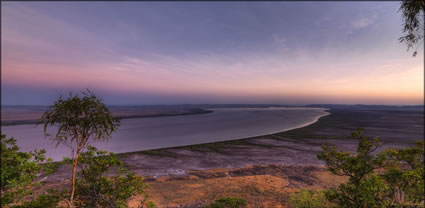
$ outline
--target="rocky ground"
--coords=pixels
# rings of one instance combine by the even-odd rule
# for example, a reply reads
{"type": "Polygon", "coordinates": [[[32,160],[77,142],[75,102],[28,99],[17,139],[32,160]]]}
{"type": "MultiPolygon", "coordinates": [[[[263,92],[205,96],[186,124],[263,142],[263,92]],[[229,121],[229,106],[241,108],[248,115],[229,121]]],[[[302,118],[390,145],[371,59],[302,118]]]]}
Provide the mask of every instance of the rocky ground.
{"type": "Polygon", "coordinates": [[[204,171],[192,171],[183,177],[159,177],[153,181],[149,181],[152,188],[148,191],[155,203],[160,207],[200,207],[200,205],[208,204],[218,198],[232,196],[246,199],[250,207],[288,207],[288,200],[290,193],[303,189],[307,189],[316,190],[331,186],[335,186],[346,179],[342,177],[336,178],[332,176],[324,168],[312,166],[293,166],[271,165],[256,165],[243,168],[229,169],[216,169],[204,171]]]}
{"type": "MultiPolygon", "coordinates": [[[[208,204],[219,198],[232,196],[246,199],[249,207],[290,207],[289,202],[289,197],[291,193],[296,192],[302,189],[315,190],[321,190],[328,187],[336,186],[340,183],[345,181],[346,178],[333,175],[323,167],[317,166],[295,166],[273,165],[255,165],[242,168],[225,169],[221,168],[216,169],[189,171],[184,175],[172,175],[155,177],[149,176],[144,179],[151,187],[145,191],[149,194],[151,200],[159,207],[170,207],[199,208],[208,204]]],[[[70,180],[66,179],[62,181],[48,182],[44,181],[41,189],[35,191],[39,193],[49,188],[60,189],[70,186],[70,180]]],[[[129,201],[130,207],[134,207],[144,198],[141,196],[136,196],[129,201]]]]}

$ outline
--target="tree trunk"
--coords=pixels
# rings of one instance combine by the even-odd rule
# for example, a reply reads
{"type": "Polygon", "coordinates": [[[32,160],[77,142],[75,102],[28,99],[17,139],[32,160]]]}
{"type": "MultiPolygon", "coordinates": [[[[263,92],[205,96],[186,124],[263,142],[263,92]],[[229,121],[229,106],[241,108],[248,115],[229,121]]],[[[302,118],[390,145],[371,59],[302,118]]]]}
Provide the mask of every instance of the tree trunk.
{"type": "Polygon", "coordinates": [[[73,201],[75,189],[75,181],[77,165],[78,161],[79,153],[78,151],[75,157],[73,162],[72,177],[72,182],[70,198],[70,204],[73,208],[73,201]]]}

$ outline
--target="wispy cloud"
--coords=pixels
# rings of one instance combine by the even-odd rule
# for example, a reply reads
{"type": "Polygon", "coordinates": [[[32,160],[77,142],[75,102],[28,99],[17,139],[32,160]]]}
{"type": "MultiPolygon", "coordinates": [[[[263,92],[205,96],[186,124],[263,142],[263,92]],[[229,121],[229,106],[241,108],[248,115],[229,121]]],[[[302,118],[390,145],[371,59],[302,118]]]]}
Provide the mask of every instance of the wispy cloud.
{"type": "Polygon", "coordinates": [[[367,17],[360,17],[352,19],[348,24],[343,25],[342,28],[344,28],[348,34],[351,34],[356,31],[362,29],[364,29],[371,26],[371,25],[375,24],[377,18],[377,14],[373,14],[367,17]]]}
{"type": "Polygon", "coordinates": [[[124,56],[125,61],[129,62],[127,63],[136,64],[140,64],[142,61],[139,59],[132,57],[124,56]]]}
{"type": "Polygon", "coordinates": [[[364,18],[362,18],[356,19],[351,22],[351,27],[355,30],[367,27],[370,25],[374,24],[377,16],[376,14],[370,17],[364,18]]]}

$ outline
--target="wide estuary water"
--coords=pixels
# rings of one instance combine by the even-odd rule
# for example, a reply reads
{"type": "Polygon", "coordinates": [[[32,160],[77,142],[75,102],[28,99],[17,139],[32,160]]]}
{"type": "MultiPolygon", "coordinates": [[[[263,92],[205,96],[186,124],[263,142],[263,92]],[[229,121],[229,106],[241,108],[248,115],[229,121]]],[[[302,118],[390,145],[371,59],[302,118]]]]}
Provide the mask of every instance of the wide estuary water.
{"type": "MultiPolygon", "coordinates": [[[[320,108],[291,108],[278,107],[274,108],[224,108],[210,109],[215,112],[204,114],[179,116],[125,119],[121,120],[121,125],[108,142],[98,142],[92,144],[99,148],[117,153],[195,144],[229,140],[251,137],[280,132],[305,126],[315,122],[322,116],[327,115],[326,109],[320,108]]],[[[57,160],[70,155],[70,150],[65,146],[59,145],[56,149],[56,145],[49,140],[44,138],[43,133],[42,126],[28,125],[18,125],[14,126],[2,126],[0,131],[8,136],[13,136],[22,150],[29,151],[43,148],[47,150],[47,156],[57,160]]],[[[54,135],[55,129],[52,128],[48,130],[54,135]]]]}

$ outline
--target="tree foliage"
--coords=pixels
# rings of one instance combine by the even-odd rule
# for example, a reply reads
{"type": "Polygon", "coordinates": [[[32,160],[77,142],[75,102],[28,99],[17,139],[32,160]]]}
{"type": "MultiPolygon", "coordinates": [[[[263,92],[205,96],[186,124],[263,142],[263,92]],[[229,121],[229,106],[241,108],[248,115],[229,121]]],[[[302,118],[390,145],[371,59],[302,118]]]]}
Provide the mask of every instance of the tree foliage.
{"type": "MultiPolygon", "coordinates": [[[[140,201],[139,207],[154,208],[155,206],[149,199],[148,195],[144,190],[150,186],[143,182],[143,178],[124,168],[123,163],[112,153],[99,150],[92,146],[88,146],[88,151],[82,153],[80,157],[78,177],[76,180],[76,188],[74,206],[79,207],[128,207],[127,202],[130,198],[138,195],[142,195],[142,201],[140,201]]],[[[70,194],[62,191],[46,190],[47,193],[38,194],[30,199],[24,199],[24,197],[30,195],[37,184],[33,180],[41,173],[52,168],[51,162],[40,164],[44,160],[44,150],[29,152],[20,152],[15,139],[11,138],[6,139],[6,135],[2,135],[1,140],[1,207],[18,208],[51,208],[58,207],[61,201],[69,197],[70,194]]],[[[66,162],[72,164],[72,160],[65,159],[62,164],[66,162]]]]}
{"type": "Polygon", "coordinates": [[[16,144],[16,140],[12,137],[7,139],[5,134],[1,134],[1,172],[0,176],[1,180],[1,206],[3,207],[13,203],[22,202],[23,197],[31,193],[30,187],[35,185],[34,180],[41,170],[42,169],[39,163],[45,160],[44,155],[46,151],[44,149],[40,150],[35,150],[31,152],[21,152],[19,147],[16,144]]]}
{"type": "Polygon", "coordinates": [[[303,190],[298,193],[292,193],[290,196],[290,202],[294,207],[299,208],[326,208],[335,207],[327,201],[324,191],[315,191],[303,190]]]}
{"type": "Polygon", "coordinates": [[[131,197],[142,194],[144,198],[139,207],[155,207],[148,199],[148,195],[144,190],[149,187],[148,185],[143,182],[143,177],[139,176],[123,167],[123,163],[112,153],[110,153],[96,149],[95,147],[89,146],[87,151],[81,154],[80,161],[78,165],[80,169],[76,183],[76,197],[75,199],[78,207],[85,207],[89,208],[94,207],[127,207],[127,200],[131,197]]]}
{"type": "Polygon", "coordinates": [[[102,100],[87,90],[89,92],[82,92],[83,97],[70,93],[69,97],[65,99],[61,95],[59,98],[41,117],[38,124],[44,124],[44,131],[45,135],[55,141],[57,145],[64,144],[71,148],[73,152],[75,151],[82,150],[89,145],[89,141],[96,141],[107,140],[111,138],[111,133],[116,130],[119,125],[119,120],[112,117],[111,113],[102,100]],[[47,127],[56,125],[58,129],[54,137],[47,133],[47,127]]]}
{"type": "Polygon", "coordinates": [[[319,159],[325,161],[327,167],[333,174],[341,176],[348,176],[348,182],[341,184],[335,188],[331,188],[325,191],[326,199],[338,207],[356,208],[365,207],[409,207],[422,205],[424,201],[424,141],[419,141],[416,147],[407,147],[403,149],[390,149],[377,153],[373,152],[382,145],[377,138],[371,138],[364,135],[362,129],[360,129],[352,134],[353,138],[359,140],[359,144],[355,153],[346,152],[337,150],[335,146],[323,145],[323,151],[318,154],[319,159]]]}
{"type": "MultiPolygon", "coordinates": [[[[422,41],[423,43],[424,33],[424,26],[425,4],[425,0],[403,0],[399,9],[402,13],[403,23],[403,32],[406,34],[398,39],[400,42],[404,42],[407,46],[408,50],[414,46],[422,41]]],[[[412,55],[416,57],[417,51],[417,47],[412,55]]]]}
{"type": "Polygon", "coordinates": [[[47,194],[41,194],[35,197],[34,199],[22,202],[20,205],[16,205],[9,207],[12,208],[55,208],[59,207],[59,202],[62,201],[63,197],[63,193],[61,193],[51,190],[49,190],[47,194]]]}
{"type": "Polygon", "coordinates": [[[384,151],[388,158],[388,164],[385,168],[385,172],[381,175],[388,184],[390,188],[390,192],[389,194],[392,200],[392,204],[404,206],[423,204],[425,195],[424,191],[425,187],[424,180],[425,175],[424,168],[424,141],[418,141],[416,147],[409,147],[402,149],[391,149],[384,151]]]}
{"type": "Polygon", "coordinates": [[[45,135],[55,141],[56,145],[63,144],[72,149],[72,158],[73,162],[71,191],[70,198],[68,203],[72,206],[75,189],[75,182],[76,170],[80,154],[85,151],[85,150],[91,141],[107,140],[111,138],[112,132],[116,130],[119,125],[119,120],[112,117],[112,114],[103,102],[88,90],[86,92],[82,92],[83,96],[73,95],[70,92],[70,96],[66,99],[61,96],[42,116],[37,124],[44,124],[44,131],[45,135]],[[47,133],[47,127],[54,126],[58,128],[54,137],[47,133]]]}
{"type": "Polygon", "coordinates": [[[318,154],[318,159],[325,161],[329,171],[336,175],[349,177],[349,181],[345,184],[341,184],[338,188],[331,188],[326,193],[326,197],[331,201],[336,203],[340,207],[363,207],[367,204],[367,207],[382,207],[389,203],[383,194],[389,188],[385,185],[384,180],[374,175],[375,170],[383,167],[385,160],[385,156],[382,154],[373,155],[372,153],[382,145],[377,138],[370,138],[363,135],[362,129],[351,134],[353,138],[360,141],[355,154],[350,153],[337,150],[336,145],[330,146],[326,143],[322,146],[323,151],[318,154]]]}

